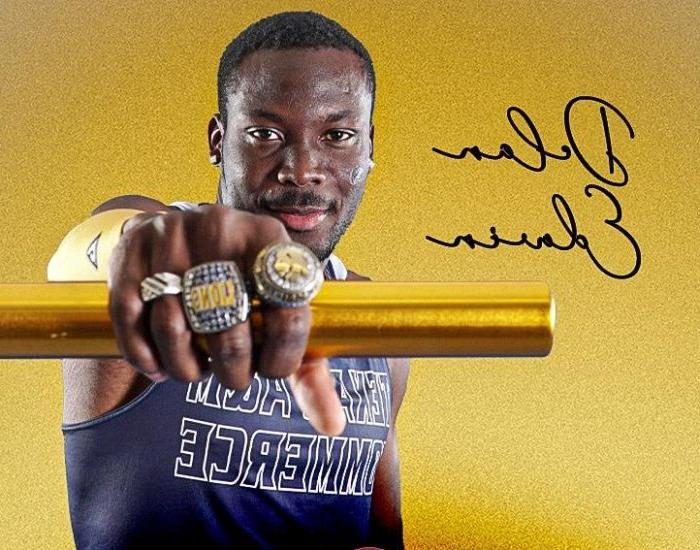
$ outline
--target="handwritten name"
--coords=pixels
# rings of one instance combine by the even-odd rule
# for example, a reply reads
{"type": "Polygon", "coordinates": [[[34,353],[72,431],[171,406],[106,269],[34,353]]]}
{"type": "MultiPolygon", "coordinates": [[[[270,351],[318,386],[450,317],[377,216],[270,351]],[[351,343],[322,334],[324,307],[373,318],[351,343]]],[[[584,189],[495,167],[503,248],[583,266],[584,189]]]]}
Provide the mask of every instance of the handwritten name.
{"type": "MultiPolygon", "coordinates": [[[[629,181],[629,174],[625,166],[614,152],[608,118],[608,110],[615,114],[624,124],[632,140],[635,134],[630,122],[618,108],[609,102],[593,96],[579,96],[568,102],[564,110],[564,128],[569,143],[561,146],[558,153],[547,149],[534,123],[524,110],[513,106],[506,111],[510,125],[527,149],[534,150],[537,155],[536,162],[529,162],[523,159],[509,143],[502,143],[496,152],[487,152],[477,145],[462,148],[461,152],[453,153],[436,147],[432,148],[433,152],[453,160],[462,160],[470,156],[479,161],[511,161],[529,171],[542,172],[546,169],[548,160],[565,161],[575,158],[586,171],[602,184],[614,187],[624,187],[629,181]],[[592,103],[599,107],[600,117],[605,143],[605,155],[607,162],[607,174],[594,167],[592,160],[582,151],[572,127],[571,118],[574,107],[592,103]]],[[[478,240],[470,233],[458,236],[450,240],[443,240],[427,234],[425,238],[430,242],[445,247],[454,248],[463,243],[471,249],[477,248],[494,249],[501,245],[514,246],[526,246],[535,250],[550,248],[563,251],[579,248],[586,251],[594,266],[607,276],[618,279],[626,279],[634,276],[641,268],[642,255],[640,246],[631,233],[620,224],[622,217],[622,206],[610,190],[598,184],[589,184],[583,189],[587,197],[592,197],[594,192],[601,194],[613,208],[615,214],[604,219],[604,223],[626,240],[633,256],[633,267],[621,274],[606,267],[596,254],[587,237],[579,232],[573,211],[564,197],[559,193],[552,194],[551,201],[555,213],[566,234],[565,241],[559,242],[548,232],[533,239],[525,233],[521,233],[519,238],[509,240],[499,235],[495,226],[491,226],[489,240],[478,240]]]]}

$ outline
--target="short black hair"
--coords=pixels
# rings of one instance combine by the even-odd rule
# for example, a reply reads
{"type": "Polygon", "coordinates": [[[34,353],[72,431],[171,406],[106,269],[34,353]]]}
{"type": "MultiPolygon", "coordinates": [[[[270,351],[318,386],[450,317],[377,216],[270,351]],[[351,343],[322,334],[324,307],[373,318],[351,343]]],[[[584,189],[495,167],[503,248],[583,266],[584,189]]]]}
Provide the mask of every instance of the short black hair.
{"type": "Polygon", "coordinates": [[[372,97],[372,113],[374,108],[376,80],[373,64],[369,53],[360,41],[338,23],[318,13],[310,11],[306,12],[283,12],[262,19],[249,26],[230,42],[224,51],[219,62],[217,87],[219,112],[225,126],[227,117],[226,106],[229,86],[233,81],[237,69],[246,55],[259,50],[282,50],[296,48],[322,48],[326,47],[352,50],[362,61],[365,69],[368,88],[372,97]]]}

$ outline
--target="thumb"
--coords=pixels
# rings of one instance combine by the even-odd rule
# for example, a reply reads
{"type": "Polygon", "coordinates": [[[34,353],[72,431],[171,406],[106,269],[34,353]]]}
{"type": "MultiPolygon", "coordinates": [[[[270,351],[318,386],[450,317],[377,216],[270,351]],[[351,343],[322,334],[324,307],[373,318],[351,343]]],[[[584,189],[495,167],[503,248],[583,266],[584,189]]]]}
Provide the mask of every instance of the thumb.
{"type": "Polygon", "coordinates": [[[306,414],[311,424],[319,433],[330,436],[339,435],[345,429],[346,419],[339,398],[335,389],[335,381],[329,369],[329,364],[326,358],[304,359],[298,370],[289,377],[290,386],[295,399],[302,412],[306,414]]]}

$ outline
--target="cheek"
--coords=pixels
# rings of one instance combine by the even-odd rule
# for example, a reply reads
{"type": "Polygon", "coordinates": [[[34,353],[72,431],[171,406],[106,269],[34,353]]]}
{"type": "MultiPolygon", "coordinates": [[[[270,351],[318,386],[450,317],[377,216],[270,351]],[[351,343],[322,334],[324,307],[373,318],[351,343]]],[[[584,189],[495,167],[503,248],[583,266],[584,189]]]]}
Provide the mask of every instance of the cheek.
{"type": "Polygon", "coordinates": [[[225,176],[229,185],[235,186],[245,192],[249,192],[253,191],[262,184],[268,171],[270,170],[271,163],[267,160],[258,158],[255,155],[239,144],[231,144],[225,149],[224,166],[225,176]]]}
{"type": "Polygon", "coordinates": [[[232,143],[230,139],[225,141],[223,149],[223,163],[226,180],[231,184],[237,183],[243,178],[245,170],[245,166],[242,161],[244,157],[237,143],[232,143]]]}
{"type": "Polygon", "coordinates": [[[368,165],[358,163],[353,167],[344,171],[344,176],[342,185],[343,203],[343,210],[346,216],[352,216],[358,205],[364,193],[366,181],[369,172],[368,165]]]}
{"type": "Polygon", "coordinates": [[[230,185],[237,185],[245,179],[245,170],[237,159],[230,157],[226,157],[223,162],[224,174],[226,182],[230,185]]]}

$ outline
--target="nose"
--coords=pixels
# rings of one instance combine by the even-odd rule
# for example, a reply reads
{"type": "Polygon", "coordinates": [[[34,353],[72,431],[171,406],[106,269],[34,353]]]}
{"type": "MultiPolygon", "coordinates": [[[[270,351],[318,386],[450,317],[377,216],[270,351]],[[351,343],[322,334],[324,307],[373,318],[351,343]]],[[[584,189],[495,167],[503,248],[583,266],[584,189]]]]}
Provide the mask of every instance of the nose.
{"type": "Polygon", "coordinates": [[[303,143],[291,144],[285,149],[283,161],[278,171],[278,181],[282,184],[291,184],[300,187],[315,185],[319,185],[325,182],[326,177],[319,161],[317,154],[309,144],[303,143]]]}

